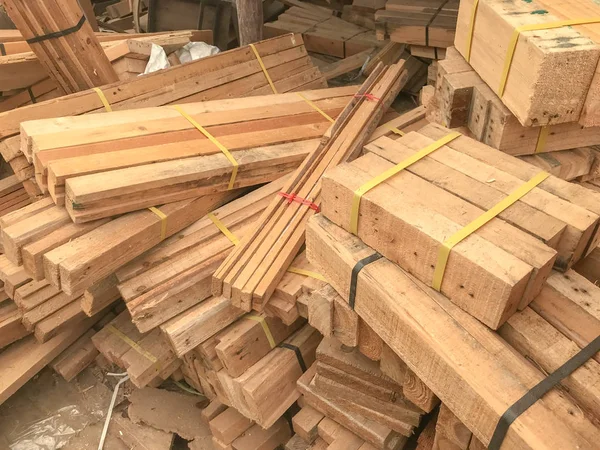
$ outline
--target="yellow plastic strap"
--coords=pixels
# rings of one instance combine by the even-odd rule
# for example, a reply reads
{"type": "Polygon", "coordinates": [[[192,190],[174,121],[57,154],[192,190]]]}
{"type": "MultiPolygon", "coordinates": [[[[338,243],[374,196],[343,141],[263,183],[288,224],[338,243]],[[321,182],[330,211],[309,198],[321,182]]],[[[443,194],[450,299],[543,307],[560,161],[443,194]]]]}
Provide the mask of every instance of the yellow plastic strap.
{"type": "Polygon", "coordinates": [[[405,133],[396,127],[391,127],[391,126],[387,128],[394,133],[399,135],[401,136],[403,136],[407,133],[405,133]]]}
{"type": "Polygon", "coordinates": [[[161,219],[161,240],[164,240],[166,236],[167,226],[167,217],[165,214],[155,207],[153,207],[147,208],[161,219]]]}
{"type": "Polygon", "coordinates": [[[329,121],[333,123],[334,119],[332,118],[316,105],[315,103],[308,99],[300,93],[295,93],[300,97],[306,102],[314,109],[327,119],[329,121]]]}
{"type": "Polygon", "coordinates": [[[438,291],[440,291],[448,259],[452,248],[506,209],[520,199],[547,178],[550,174],[546,172],[540,172],[530,180],[522,185],[486,212],[454,234],[441,245],[438,255],[437,263],[434,273],[432,287],[438,291]]]}
{"type": "Polygon", "coordinates": [[[223,145],[203,127],[189,115],[178,105],[174,105],[174,108],[195,127],[216,146],[217,146],[226,157],[230,161],[233,166],[232,174],[229,182],[228,189],[233,189],[238,170],[239,164],[226,147],[223,145]]]}
{"type": "Polygon", "coordinates": [[[257,322],[261,325],[269,343],[272,349],[276,347],[276,344],[268,325],[265,320],[265,317],[261,316],[249,315],[247,315],[243,317],[247,318],[245,319],[253,320],[257,322]]]}
{"type": "Polygon", "coordinates": [[[93,89],[98,95],[107,112],[112,112],[112,108],[105,95],[101,89],[99,88],[93,88],[93,89]]]}
{"type": "Polygon", "coordinates": [[[236,246],[239,244],[239,240],[213,213],[208,213],[208,217],[223,234],[236,246]]]}
{"type": "Polygon", "coordinates": [[[535,150],[535,153],[539,153],[543,151],[545,148],[549,130],[547,126],[542,126],[540,132],[538,136],[538,139],[535,150]]]}
{"type": "Polygon", "coordinates": [[[157,363],[158,359],[153,355],[145,350],[138,344],[122,332],[112,325],[108,325],[108,330],[115,335],[125,342],[140,354],[153,363],[157,363]]]}
{"type": "Polygon", "coordinates": [[[327,281],[323,276],[318,273],[311,271],[299,268],[293,267],[289,267],[287,271],[291,273],[300,274],[298,275],[303,275],[319,280],[323,281],[327,281]]]}
{"type": "Polygon", "coordinates": [[[498,92],[499,97],[502,97],[505,89],[511,66],[519,36],[522,32],[554,29],[567,26],[586,25],[584,24],[600,23],[600,18],[589,18],[585,19],[576,19],[553,22],[542,24],[534,24],[517,27],[514,31],[510,39],[502,75],[498,92]]]}
{"type": "Polygon", "coordinates": [[[356,235],[358,227],[358,216],[360,204],[362,196],[375,187],[398,173],[413,164],[461,135],[459,132],[453,132],[430,144],[395,166],[389,169],[358,188],[354,193],[352,204],[350,224],[350,232],[356,235]]]}
{"type": "Polygon", "coordinates": [[[274,94],[278,93],[272,80],[257,50],[254,45],[255,44],[249,44],[255,55],[257,60],[258,61],[263,72],[274,94]]]}
{"type": "Polygon", "coordinates": [[[466,55],[465,61],[470,62],[472,43],[473,36],[476,16],[479,4],[479,0],[474,0],[471,13],[471,18],[468,36],[467,40],[466,55]]]}

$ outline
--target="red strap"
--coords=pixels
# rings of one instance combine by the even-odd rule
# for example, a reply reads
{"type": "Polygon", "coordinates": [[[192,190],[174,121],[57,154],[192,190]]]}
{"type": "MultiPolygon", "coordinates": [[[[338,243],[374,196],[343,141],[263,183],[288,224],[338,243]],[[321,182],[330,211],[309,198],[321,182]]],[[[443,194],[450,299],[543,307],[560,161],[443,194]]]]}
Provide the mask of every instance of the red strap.
{"type": "Polygon", "coordinates": [[[371,93],[367,93],[365,94],[355,94],[354,96],[355,98],[359,98],[363,97],[367,99],[367,100],[376,101],[380,101],[380,99],[372,94],[371,93]]]}
{"type": "Polygon", "coordinates": [[[283,192],[279,192],[279,195],[287,199],[288,200],[288,204],[290,204],[294,201],[310,207],[312,209],[316,211],[316,212],[320,212],[320,207],[316,204],[310,200],[299,197],[295,194],[294,193],[290,194],[283,192]]]}

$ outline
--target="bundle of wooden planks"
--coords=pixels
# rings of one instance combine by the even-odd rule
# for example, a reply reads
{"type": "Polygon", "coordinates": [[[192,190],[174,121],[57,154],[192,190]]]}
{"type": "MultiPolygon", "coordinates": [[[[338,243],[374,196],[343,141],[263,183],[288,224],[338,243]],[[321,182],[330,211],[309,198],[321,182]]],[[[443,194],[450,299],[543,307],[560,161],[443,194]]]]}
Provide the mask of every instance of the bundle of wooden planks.
{"type": "Polygon", "coordinates": [[[308,51],[340,58],[345,58],[372,48],[381,46],[381,42],[377,40],[374,31],[359,26],[334,16],[332,10],[316,9],[309,9],[299,6],[293,6],[278,17],[276,21],[263,24],[265,37],[272,37],[291,32],[301,34],[303,38],[308,51]]]}
{"type": "Polygon", "coordinates": [[[435,125],[430,125],[414,133],[409,133],[397,140],[382,138],[366,146],[368,154],[354,162],[329,171],[324,180],[323,212],[336,224],[352,232],[428,285],[437,285],[439,290],[456,304],[495,330],[519,308],[525,307],[539,292],[553,266],[565,271],[596,246],[599,204],[595,193],[543,173],[538,169],[459,134],[435,125]],[[523,192],[498,212],[498,216],[479,229],[474,228],[448,250],[450,257],[440,263],[438,255],[452,236],[504,199],[520,188],[523,192]],[[432,152],[395,176],[392,168],[424,149],[432,152]],[[356,190],[378,176],[382,183],[367,191],[362,199],[352,200],[356,190]],[[386,229],[379,229],[377,221],[396,224],[386,229]],[[400,247],[388,247],[389,241],[406,243],[400,247]],[[523,207],[529,211],[521,216],[516,210],[523,207]],[[530,218],[540,214],[539,226],[530,218]],[[469,256],[470,248],[476,249],[477,257],[469,256]],[[416,237],[407,241],[406,234],[416,237]],[[526,191],[520,186],[529,183],[526,191]]]}
{"type": "Polygon", "coordinates": [[[477,140],[502,151],[516,156],[558,151],[597,145],[600,139],[600,128],[595,126],[583,128],[576,122],[545,126],[523,126],[504,104],[503,102],[466,61],[454,48],[449,48],[445,59],[437,63],[436,93],[428,111],[428,119],[450,128],[467,126],[477,140]]]}
{"type": "Polygon", "coordinates": [[[321,193],[321,178],[326,170],[358,155],[367,139],[376,126],[385,111],[406,81],[407,74],[404,63],[386,67],[379,66],[371,74],[328,132],[319,147],[310,153],[285,186],[280,196],[272,200],[262,217],[218,269],[213,278],[213,294],[231,298],[234,305],[246,311],[255,310],[262,311],[288,267],[304,243],[304,230],[307,219],[319,209],[321,193]]]}
{"type": "MultiPolygon", "coordinates": [[[[247,46],[218,54],[214,56],[134,79],[102,87],[101,91],[113,111],[180,103],[185,103],[229,97],[239,97],[269,94],[273,91],[252,48],[247,46]]],[[[0,152],[20,180],[31,180],[35,175],[34,167],[21,151],[20,124],[26,121],[72,115],[78,115],[105,111],[105,106],[97,91],[89,90],[9,111],[0,114],[0,152]]],[[[304,90],[325,87],[325,81],[310,61],[303,44],[301,36],[287,35],[257,43],[255,47],[277,91],[282,93],[297,90],[304,90]]]]}
{"type": "MultiPolygon", "coordinates": [[[[455,305],[443,295],[427,286],[384,257],[373,257],[377,252],[320,214],[310,219],[307,231],[307,249],[309,259],[356,312],[414,372],[468,428],[476,439],[486,446],[490,444],[500,418],[511,406],[541,381],[594,340],[599,334],[597,309],[600,293],[598,288],[572,271],[565,273],[553,272],[544,284],[541,292],[528,307],[514,314],[496,333],[455,305]],[[354,267],[360,267],[358,275],[351,275],[354,267]]],[[[597,389],[600,366],[593,357],[559,383],[571,394],[567,397],[556,389],[551,389],[540,399],[538,393],[524,414],[518,415],[501,440],[507,448],[592,448],[598,437],[598,418],[597,389]]]]}
{"type": "Polygon", "coordinates": [[[212,101],[175,107],[150,108],[85,116],[24,122],[21,126],[21,148],[25,156],[34,163],[37,182],[43,192],[49,192],[57,205],[65,205],[74,222],[85,222],[155,205],[199,196],[207,193],[266,182],[298,166],[304,157],[318,145],[317,141],[356,92],[355,86],[322,90],[255,97],[245,99],[212,101]]]}
{"type": "Polygon", "coordinates": [[[455,0],[421,0],[417,1],[397,0],[388,0],[385,4],[385,9],[376,12],[375,16],[377,35],[381,40],[387,37],[394,42],[409,44],[416,47],[415,50],[419,56],[438,58],[444,49],[453,45],[456,28],[459,2],[455,0]]]}
{"type": "Polygon", "coordinates": [[[0,180],[0,217],[11,212],[19,209],[30,204],[31,202],[30,196],[24,186],[16,176],[12,175],[0,180]]]}
{"type": "Polygon", "coordinates": [[[600,14],[600,5],[593,3],[583,5],[577,1],[538,0],[534,2],[516,2],[505,5],[494,0],[462,0],[460,4],[455,43],[457,49],[523,126],[527,127],[563,124],[578,122],[585,127],[595,127],[600,125],[600,114],[597,107],[600,90],[598,71],[600,28],[597,19],[600,14]],[[573,45],[563,46],[568,41],[573,45]]]}

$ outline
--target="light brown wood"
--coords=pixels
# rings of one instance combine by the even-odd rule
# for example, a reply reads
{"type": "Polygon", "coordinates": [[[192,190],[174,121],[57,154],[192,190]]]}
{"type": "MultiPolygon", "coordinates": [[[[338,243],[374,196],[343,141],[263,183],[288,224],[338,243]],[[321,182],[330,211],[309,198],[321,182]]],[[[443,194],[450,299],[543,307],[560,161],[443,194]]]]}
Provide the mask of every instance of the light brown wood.
{"type": "MultiPolygon", "coordinates": [[[[409,363],[419,377],[430,386],[443,402],[447,403],[463,423],[475,430],[477,438],[488,442],[500,415],[544,376],[515,355],[494,333],[457,308],[444,297],[409,278],[400,268],[383,259],[364,267],[359,276],[356,309],[357,313],[367,320],[393,350],[409,363]],[[475,394],[467,385],[480,377],[485,378],[487,386],[496,386],[495,391],[469,396],[469,405],[465,404],[467,397],[459,393],[468,391],[475,394]],[[384,317],[410,317],[410,321],[401,325],[397,321],[387,332],[385,326],[377,325],[384,317]],[[460,359],[460,376],[448,357],[449,353],[463,352],[470,357],[460,359]],[[429,333],[427,344],[415,345],[414,340],[422,330],[435,330],[436,339],[429,333]],[[489,396],[505,404],[495,412],[484,397],[489,396]],[[464,365],[476,362],[478,370],[470,370],[464,365]],[[408,322],[413,323],[421,331],[413,333],[408,322]],[[438,357],[434,356],[439,345],[444,348],[438,357]],[[447,328],[447,333],[441,333],[440,322],[447,328]],[[426,365],[415,364],[417,360],[427,361],[426,365]],[[452,390],[447,390],[440,384],[441,380],[452,390]],[[387,303],[391,309],[379,309],[387,303]],[[369,296],[362,304],[361,296],[369,296]],[[398,316],[394,311],[406,311],[398,316]],[[401,338],[400,333],[407,333],[406,338],[401,338]],[[472,427],[474,419],[478,427],[472,427]],[[387,297],[389,301],[378,302],[387,297]],[[422,321],[431,322],[426,326],[422,321]],[[399,280],[404,280],[398,287],[399,280]],[[423,360],[426,351],[428,356],[423,360]],[[485,367],[485,373],[480,372],[485,367]]],[[[568,401],[559,406],[565,399],[552,395],[531,406],[526,415],[518,417],[517,422],[523,421],[523,427],[509,427],[505,442],[515,448],[533,448],[545,439],[547,448],[553,448],[570,433],[568,447],[576,440],[586,441],[595,428],[584,424],[587,420],[581,414],[576,420],[566,412],[568,401]],[[537,436],[535,444],[527,443],[532,433],[537,436]],[[538,415],[544,416],[543,420],[533,419],[538,415]]],[[[309,258],[319,269],[326,273],[333,285],[347,296],[351,269],[357,261],[373,253],[372,249],[323,218],[315,217],[308,226],[307,250],[309,258]],[[337,242],[335,252],[328,243],[337,242]],[[346,266],[345,270],[337,269],[335,277],[332,269],[346,266]]]]}
{"type": "Polygon", "coordinates": [[[318,425],[325,416],[323,414],[309,406],[304,406],[292,419],[294,432],[306,442],[311,444],[318,438],[318,425]]]}

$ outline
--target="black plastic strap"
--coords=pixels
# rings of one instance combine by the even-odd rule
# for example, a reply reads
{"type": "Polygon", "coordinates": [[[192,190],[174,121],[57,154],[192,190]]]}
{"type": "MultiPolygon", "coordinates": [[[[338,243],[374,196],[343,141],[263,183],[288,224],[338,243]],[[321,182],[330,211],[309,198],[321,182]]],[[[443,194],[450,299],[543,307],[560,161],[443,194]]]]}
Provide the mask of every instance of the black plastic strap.
{"type": "Polygon", "coordinates": [[[382,258],[382,255],[377,252],[369,256],[358,261],[352,270],[350,287],[349,298],[349,305],[352,310],[354,310],[357,285],[358,276],[360,272],[365,266],[378,260],[382,258]]]}
{"type": "Polygon", "coordinates": [[[61,31],[54,32],[44,35],[34,37],[26,40],[26,42],[30,44],[61,37],[71,34],[80,30],[86,20],[86,16],[82,14],[82,16],[76,25],[61,31]]]}
{"type": "Polygon", "coordinates": [[[1,56],[5,56],[6,55],[6,51],[4,43],[0,43],[0,52],[1,56]]]}
{"type": "Polygon", "coordinates": [[[429,28],[442,9],[448,2],[450,0],[444,0],[437,9],[425,27],[425,45],[429,47],[429,28]]]}
{"type": "Polygon", "coordinates": [[[307,368],[301,352],[299,348],[291,344],[284,342],[280,344],[280,347],[286,348],[290,350],[294,351],[300,367],[303,373],[306,372],[307,368]]]}
{"type": "Polygon", "coordinates": [[[32,91],[31,87],[27,87],[27,90],[29,94],[31,102],[34,104],[38,102],[37,101],[32,91]]]}
{"type": "Polygon", "coordinates": [[[600,349],[600,335],[581,350],[554,372],[541,381],[524,395],[509,408],[500,418],[488,447],[491,450],[496,450],[500,449],[510,425],[524,412],[535,403],[544,395],[552,389],[563,379],[569,375],[595,355],[600,349]]]}
{"type": "Polygon", "coordinates": [[[438,60],[439,59],[438,54],[438,48],[436,47],[434,47],[434,52],[435,60],[438,60]]]}

